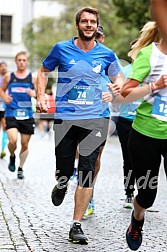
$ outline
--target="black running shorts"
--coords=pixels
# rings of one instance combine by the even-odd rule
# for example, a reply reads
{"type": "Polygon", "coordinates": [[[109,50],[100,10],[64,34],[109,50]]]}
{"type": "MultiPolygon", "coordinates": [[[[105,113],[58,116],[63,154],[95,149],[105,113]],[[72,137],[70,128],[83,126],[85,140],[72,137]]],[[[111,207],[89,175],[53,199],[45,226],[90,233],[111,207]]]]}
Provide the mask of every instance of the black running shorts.
{"type": "Polygon", "coordinates": [[[35,126],[34,118],[27,119],[23,120],[18,120],[14,117],[6,117],[6,130],[13,128],[17,128],[20,133],[25,134],[31,135],[34,134],[34,130],[35,126]]]}

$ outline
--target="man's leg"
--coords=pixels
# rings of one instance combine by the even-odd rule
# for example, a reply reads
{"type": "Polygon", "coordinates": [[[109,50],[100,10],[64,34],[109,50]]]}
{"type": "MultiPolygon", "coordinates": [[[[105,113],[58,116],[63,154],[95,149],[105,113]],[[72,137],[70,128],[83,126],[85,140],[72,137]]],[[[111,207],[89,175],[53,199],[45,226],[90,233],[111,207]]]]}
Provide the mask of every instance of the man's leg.
{"type": "Polygon", "coordinates": [[[28,155],[28,146],[31,136],[32,135],[25,134],[21,134],[21,148],[19,156],[20,160],[20,161],[17,174],[18,179],[22,179],[24,178],[23,171],[23,167],[28,155]]]}
{"type": "Polygon", "coordinates": [[[125,208],[133,208],[134,189],[135,180],[134,175],[130,161],[129,153],[128,148],[128,144],[129,136],[131,129],[132,121],[131,121],[128,119],[120,117],[118,117],[117,126],[117,130],[119,139],[121,146],[122,153],[123,159],[123,168],[124,182],[124,186],[126,198],[124,203],[123,206],[125,208]]]}
{"type": "Polygon", "coordinates": [[[81,221],[89,202],[92,196],[93,189],[94,183],[94,179],[95,163],[97,159],[99,152],[99,148],[98,148],[92,152],[88,157],[79,155],[79,159],[78,174],[79,181],[78,185],[76,189],[75,196],[75,204],[74,211],[73,220],[76,220],[81,221]]]}
{"type": "Polygon", "coordinates": [[[78,141],[77,138],[77,130],[78,128],[74,126],[72,122],[64,121],[56,121],[54,125],[55,135],[55,145],[56,167],[56,184],[52,191],[51,198],[52,198],[52,202],[55,206],[59,206],[63,201],[66,193],[67,192],[68,182],[73,173],[74,168],[74,164],[77,146],[78,141]]]}
{"type": "Polygon", "coordinates": [[[22,134],[21,135],[21,148],[19,158],[20,156],[20,162],[19,167],[22,168],[23,168],[23,166],[27,158],[28,154],[28,146],[31,136],[32,135],[22,134]]]}
{"type": "Polygon", "coordinates": [[[78,175],[79,181],[76,189],[75,196],[75,202],[73,218],[69,235],[69,241],[72,241],[73,243],[88,244],[87,238],[84,234],[81,228],[81,222],[86,209],[90,200],[92,196],[94,181],[95,163],[97,159],[99,153],[99,149],[101,144],[104,140],[102,142],[102,129],[104,126],[104,122],[101,120],[92,120],[88,121],[84,121],[82,126],[82,130],[80,130],[79,139],[79,154],[78,175]]]}
{"type": "Polygon", "coordinates": [[[91,153],[91,155],[88,155],[92,157],[79,156],[79,164],[78,169],[79,183],[76,189],[75,194],[75,201],[73,219],[70,230],[69,235],[69,241],[80,244],[88,244],[88,242],[87,238],[84,234],[81,227],[81,222],[89,202],[92,196],[93,188],[94,182],[93,184],[94,172],[95,162],[98,155],[98,150],[96,150],[95,152],[94,150],[94,154],[93,158],[91,153]],[[87,169],[89,165],[90,167],[90,171],[88,170],[84,170],[84,166],[86,168],[87,166],[87,169]]]}
{"type": "Polygon", "coordinates": [[[99,173],[101,162],[101,157],[104,147],[104,145],[101,145],[99,151],[99,152],[95,165],[94,180],[94,184],[97,178],[98,173],[99,173]]]}
{"type": "Polygon", "coordinates": [[[81,187],[78,185],[75,192],[75,204],[74,211],[73,220],[80,221],[78,222],[82,221],[82,218],[86,210],[88,204],[92,196],[93,188],[91,187],[92,188],[87,188],[81,187]]]}
{"type": "MultiPolygon", "coordinates": [[[[97,177],[98,174],[100,169],[101,161],[101,156],[104,148],[105,142],[100,146],[99,152],[95,165],[94,180],[93,184],[95,185],[95,184],[97,177]]],[[[93,214],[95,211],[94,194],[93,196],[94,192],[94,188],[93,187],[92,194],[92,195],[86,210],[84,214],[84,217],[88,217],[86,216],[93,214]]]]}
{"type": "Polygon", "coordinates": [[[3,131],[2,136],[2,149],[0,157],[1,158],[5,157],[6,155],[5,149],[7,145],[8,139],[7,133],[6,130],[6,122],[4,117],[2,117],[0,123],[1,121],[3,131]]]}
{"type": "Polygon", "coordinates": [[[10,154],[10,161],[8,167],[8,169],[12,172],[14,172],[16,168],[15,165],[15,151],[17,147],[18,131],[16,128],[11,128],[7,130],[8,140],[9,138],[8,147],[10,154]]]}

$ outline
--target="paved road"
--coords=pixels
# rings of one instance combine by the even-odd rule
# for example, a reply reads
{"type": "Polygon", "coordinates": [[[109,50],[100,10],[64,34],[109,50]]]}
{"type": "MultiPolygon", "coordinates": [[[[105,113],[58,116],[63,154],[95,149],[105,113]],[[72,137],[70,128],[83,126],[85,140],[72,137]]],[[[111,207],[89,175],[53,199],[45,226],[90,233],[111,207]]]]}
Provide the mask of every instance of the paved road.
{"type": "MultiPolygon", "coordinates": [[[[30,144],[30,153],[25,166],[25,181],[18,181],[16,178],[16,173],[10,173],[7,168],[8,162],[8,156],[0,161],[0,252],[66,252],[126,252],[130,251],[127,246],[125,240],[125,232],[129,223],[131,211],[122,208],[124,196],[123,183],[121,149],[117,137],[113,136],[108,139],[102,158],[101,170],[96,185],[95,191],[96,213],[83,222],[82,227],[89,240],[88,246],[71,244],[67,240],[69,229],[69,225],[72,218],[73,208],[73,196],[75,188],[75,183],[71,184],[69,191],[62,205],[56,207],[51,203],[50,194],[55,182],[54,177],[55,165],[53,136],[46,135],[42,137],[36,134],[32,137],[30,144]]],[[[167,242],[166,228],[167,218],[167,196],[166,198],[167,185],[163,167],[161,167],[160,174],[160,184],[157,197],[154,206],[147,212],[144,230],[144,239],[140,252],[166,252],[167,242]]]]}

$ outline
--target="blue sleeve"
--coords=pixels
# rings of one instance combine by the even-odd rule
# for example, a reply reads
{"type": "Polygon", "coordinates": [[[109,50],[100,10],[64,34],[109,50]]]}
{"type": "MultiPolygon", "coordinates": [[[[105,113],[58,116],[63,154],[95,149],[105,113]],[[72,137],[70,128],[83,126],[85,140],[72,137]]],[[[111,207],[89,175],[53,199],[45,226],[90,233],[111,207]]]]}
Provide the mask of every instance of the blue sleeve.
{"type": "Polygon", "coordinates": [[[115,53],[114,52],[111,58],[111,62],[107,70],[107,75],[110,76],[115,76],[117,75],[122,71],[122,67],[120,61],[115,53]]]}
{"type": "Polygon", "coordinates": [[[60,61],[60,49],[57,43],[51,50],[46,58],[43,60],[42,65],[49,70],[52,71],[59,65],[60,61]]]}
{"type": "Polygon", "coordinates": [[[127,79],[130,72],[132,69],[132,64],[129,64],[127,65],[123,67],[122,66],[122,71],[124,75],[125,79],[126,77],[127,79]]]}

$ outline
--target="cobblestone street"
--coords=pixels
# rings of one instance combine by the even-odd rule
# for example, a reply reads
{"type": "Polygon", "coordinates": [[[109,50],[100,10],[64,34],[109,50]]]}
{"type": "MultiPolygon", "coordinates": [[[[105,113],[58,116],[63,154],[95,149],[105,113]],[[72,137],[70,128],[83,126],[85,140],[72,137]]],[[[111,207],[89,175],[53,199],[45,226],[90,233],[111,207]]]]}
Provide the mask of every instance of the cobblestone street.
{"type": "MultiPolygon", "coordinates": [[[[94,193],[96,208],[95,214],[83,221],[82,226],[83,230],[89,241],[88,246],[80,245],[76,245],[69,243],[67,239],[71,220],[72,220],[74,197],[75,183],[71,183],[71,185],[63,203],[58,208],[52,204],[50,195],[55,182],[54,174],[55,172],[54,137],[51,131],[51,136],[47,135],[42,137],[37,133],[31,138],[29,155],[25,165],[25,179],[22,181],[17,180],[16,173],[12,173],[7,170],[9,154],[4,158],[0,160],[0,252],[75,252],[129,252],[125,239],[125,233],[129,224],[131,211],[122,207],[124,198],[122,163],[122,158],[120,146],[117,136],[113,136],[108,138],[102,157],[101,170],[98,177],[94,193]]],[[[138,251],[143,252],[166,252],[167,242],[166,226],[167,220],[167,186],[163,165],[160,171],[159,188],[157,197],[154,206],[147,211],[143,234],[143,243],[141,247],[138,251]]],[[[16,162],[18,166],[18,158],[17,157],[16,162]]]]}

